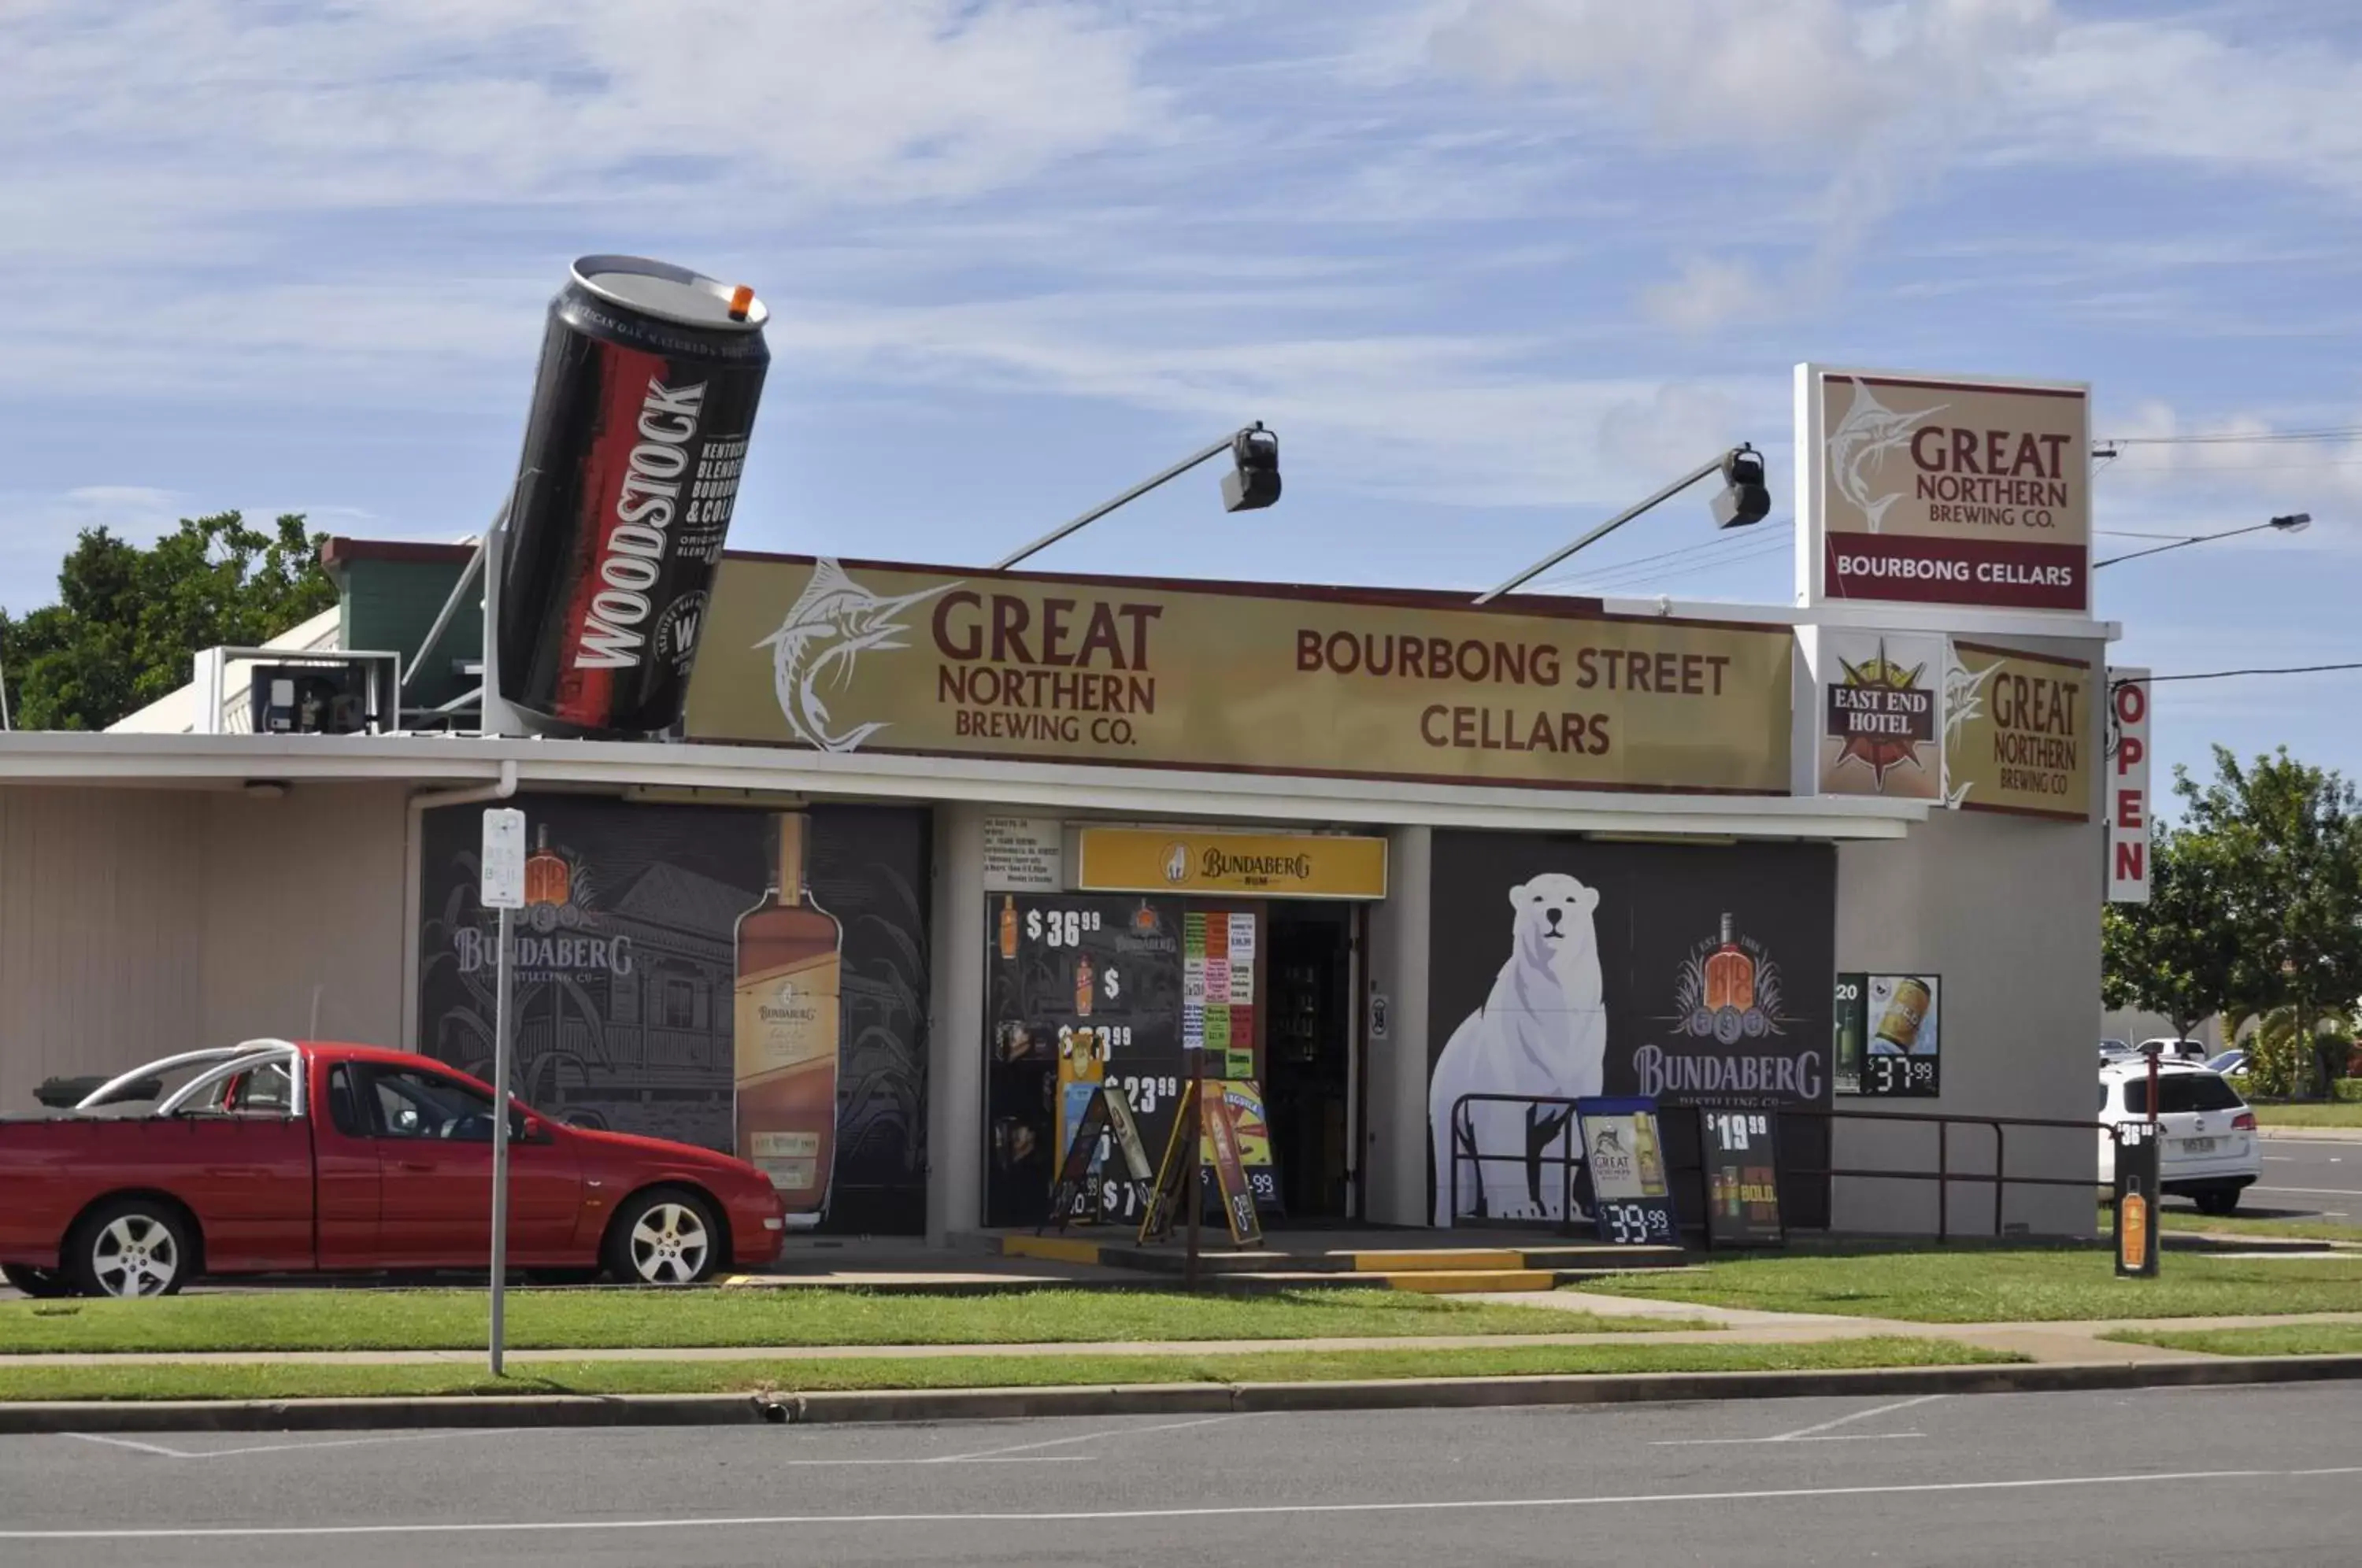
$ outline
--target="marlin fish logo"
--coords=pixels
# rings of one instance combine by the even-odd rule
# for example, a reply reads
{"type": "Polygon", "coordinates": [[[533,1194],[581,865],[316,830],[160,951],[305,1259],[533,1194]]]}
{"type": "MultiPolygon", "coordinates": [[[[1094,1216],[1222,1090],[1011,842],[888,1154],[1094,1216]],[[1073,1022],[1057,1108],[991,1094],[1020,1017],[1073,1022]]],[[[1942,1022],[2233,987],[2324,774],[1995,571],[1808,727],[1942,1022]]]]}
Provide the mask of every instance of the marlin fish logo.
{"type": "Polygon", "coordinates": [[[1827,439],[1837,490],[1867,516],[1871,533],[1880,532],[1884,513],[1900,492],[1871,498],[1867,470],[1878,465],[1887,454],[1904,448],[1916,424],[1948,405],[1941,405],[1913,414],[1898,414],[1881,404],[1860,378],[1853,378],[1854,400],[1843,419],[1827,439]]]}
{"type": "Polygon", "coordinates": [[[827,752],[853,752],[886,725],[883,722],[860,723],[841,733],[831,733],[829,710],[818,691],[825,678],[839,690],[850,684],[857,657],[863,651],[897,649],[909,646],[896,639],[908,628],[894,620],[902,611],[959,584],[948,582],[899,597],[881,597],[850,579],[834,559],[818,560],[811,577],[778,630],[754,646],[773,649],[775,694],[789,729],[802,743],[827,752]]]}
{"type": "MultiPolygon", "coordinates": [[[[1986,685],[2001,667],[1998,662],[1978,671],[1971,671],[1954,657],[1948,660],[1945,678],[1946,738],[1948,751],[1959,732],[1982,713],[1986,685]]],[[[1946,806],[1959,808],[1971,790],[1972,781],[1962,783],[1947,794],[1946,806]]]]}

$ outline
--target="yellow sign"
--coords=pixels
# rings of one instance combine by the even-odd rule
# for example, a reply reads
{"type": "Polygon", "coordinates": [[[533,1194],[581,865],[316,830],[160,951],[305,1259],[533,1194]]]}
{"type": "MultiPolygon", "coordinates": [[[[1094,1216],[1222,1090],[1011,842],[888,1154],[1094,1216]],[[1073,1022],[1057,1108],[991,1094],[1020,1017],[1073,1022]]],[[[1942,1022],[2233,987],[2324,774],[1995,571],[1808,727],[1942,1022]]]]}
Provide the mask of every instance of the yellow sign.
{"type": "Polygon", "coordinates": [[[1286,898],[1383,900],[1386,893],[1387,843],[1383,837],[1231,833],[1187,828],[1084,828],[1075,830],[1071,856],[1077,889],[1095,891],[1254,894],[1286,898]]]}
{"type": "Polygon", "coordinates": [[[1475,610],[1456,595],[1045,578],[780,557],[730,558],[720,566],[687,703],[690,738],[860,751],[1490,784],[1760,794],[1788,792],[1792,641],[1788,628],[1604,614],[1582,606],[1475,610]]]}
{"type": "Polygon", "coordinates": [[[1946,773],[1949,803],[1966,810],[1993,811],[2080,822],[2090,820],[2092,799],[2092,745],[2097,701],[2092,665],[2085,661],[1953,640],[1946,678],[1946,773]]]}

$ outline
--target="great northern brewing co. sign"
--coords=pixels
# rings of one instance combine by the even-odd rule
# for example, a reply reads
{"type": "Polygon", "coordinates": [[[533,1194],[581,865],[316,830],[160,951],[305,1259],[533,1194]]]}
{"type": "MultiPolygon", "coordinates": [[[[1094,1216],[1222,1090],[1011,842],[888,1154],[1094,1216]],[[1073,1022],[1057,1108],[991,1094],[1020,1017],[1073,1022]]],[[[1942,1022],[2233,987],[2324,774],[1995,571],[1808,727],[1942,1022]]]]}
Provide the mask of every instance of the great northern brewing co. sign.
{"type": "Polygon", "coordinates": [[[732,556],[722,564],[685,723],[690,738],[858,751],[1508,785],[1736,793],[1787,792],[1793,637],[1788,628],[1604,614],[1579,602],[1476,610],[1457,595],[1107,578],[1068,579],[802,558],[732,556]]]}
{"type": "Polygon", "coordinates": [[[1805,602],[1880,602],[2089,613],[2091,537],[2088,390],[2084,385],[1918,375],[1797,366],[1799,575],[1805,602]]]}

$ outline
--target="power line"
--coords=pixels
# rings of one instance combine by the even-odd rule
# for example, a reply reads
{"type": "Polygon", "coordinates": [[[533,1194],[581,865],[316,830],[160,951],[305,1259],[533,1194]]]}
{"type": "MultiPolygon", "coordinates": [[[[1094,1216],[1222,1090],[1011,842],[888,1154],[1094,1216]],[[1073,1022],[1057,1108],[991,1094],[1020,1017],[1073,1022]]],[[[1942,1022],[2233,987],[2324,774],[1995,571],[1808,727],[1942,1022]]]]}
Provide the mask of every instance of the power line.
{"type": "Polygon", "coordinates": [[[2362,425],[2304,430],[2248,433],[2224,433],[2160,436],[2124,436],[2102,439],[2094,445],[2103,447],[2138,446],[2301,443],[2362,439],[2362,425]]]}
{"type": "MultiPolygon", "coordinates": [[[[1657,553],[1606,564],[1590,572],[1571,572],[1547,580],[1536,587],[1567,584],[1589,585],[1628,578],[1633,569],[1666,563],[1646,575],[1661,575],[1661,570],[1694,564],[1713,564],[1715,558],[1729,558],[1743,554],[1752,554],[1769,542],[1763,531],[1750,528],[1744,536],[1726,536],[1657,553]]],[[[1786,533],[1793,527],[1793,519],[1782,519],[1772,529],[1783,536],[1775,547],[1783,550],[1792,547],[1786,533]]]]}
{"type": "Polygon", "coordinates": [[[2235,678],[2311,674],[2315,673],[2362,670],[2362,661],[2297,667],[2260,668],[2128,678],[2112,680],[2113,685],[2145,685],[2173,681],[2206,680],[2235,678]]]}

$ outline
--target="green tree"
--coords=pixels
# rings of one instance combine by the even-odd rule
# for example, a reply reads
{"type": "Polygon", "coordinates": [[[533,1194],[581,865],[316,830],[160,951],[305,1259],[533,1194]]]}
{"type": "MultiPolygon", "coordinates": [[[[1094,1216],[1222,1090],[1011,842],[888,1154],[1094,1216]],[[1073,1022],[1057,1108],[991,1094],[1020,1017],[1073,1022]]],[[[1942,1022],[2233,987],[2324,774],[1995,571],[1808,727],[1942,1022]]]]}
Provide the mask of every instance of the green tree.
{"type": "Polygon", "coordinates": [[[2136,1008],[2169,1019],[2178,1037],[2188,1037],[2201,1021],[2232,1006],[2241,935],[2231,920],[2224,892],[2225,876],[2215,844],[2202,836],[2158,824],[2152,835],[2148,903],[2108,905],[2103,914],[2103,997],[2109,1009],[2136,1008]]]}
{"type": "Polygon", "coordinates": [[[2180,769],[2175,789],[2186,804],[2181,831],[2201,840],[2216,877],[2223,918],[2237,935],[2237,947],[2228,983],[2228,1015],[2236,1018],[2289,1009],[2295,1037],[2312,1045],[2312,1073],[2323,1095],[2345,1066],[2345,1040],[2315,1033],[2317,1021],[2349,1012],[2362,995],[2362,817],[2355,789],[2337,773],[2295,761],[2284,747],[2243,767],[2227,748],[2214,747],[2216,778],[2202,789],[2180,769]]]}
{"type": "Polygon", "coordinates": [[[257,646],[335,603],[337,591],[317,564],[321,536],[308,533],[302,514],[282,514],[270,533],[248,526],[238,511],[182,520],[177,529],[144,549],[101,527],[84,530],[60,569],[58,602],[16,619],[0,613],[0,661],[14,723],[23,729],[99,730],[191,679],[193,653],[210,646],[257,646]]]}

